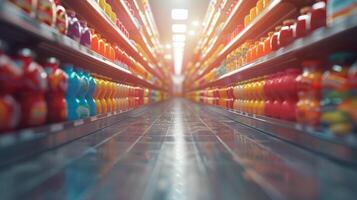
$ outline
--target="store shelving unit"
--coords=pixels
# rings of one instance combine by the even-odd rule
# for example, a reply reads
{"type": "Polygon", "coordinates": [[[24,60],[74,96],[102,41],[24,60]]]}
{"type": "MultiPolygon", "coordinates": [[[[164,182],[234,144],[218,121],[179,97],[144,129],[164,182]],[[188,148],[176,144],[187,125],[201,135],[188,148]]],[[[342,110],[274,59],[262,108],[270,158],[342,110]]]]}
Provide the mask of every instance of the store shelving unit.
{"type": "Polygon", "coordinates": [[[108,39],[113,42],[118,44],[135,60],[142,64],[145,69],[156,77],[164,81],[162,76],[158,72],[158,71],[154,69],[152,65],[147,58],[143,56],[143,55],[133,43],[133,42],[129,40],[109,18],[99,6],[96,1],[89,0],[81,1],[77,1],[65,0],[64,4],[73,9],[76,10],[77,13],[88,21],[88,23],[100,30],[103,35],[108,39]]]}
{"type": "Polygon", "coordinates": [[[349,137],[340,137],[336,136],[331,133],[322,132],[312,127],[305,127],[295,123],[270,118],[262,116],[258,116],[244,113],[232,110],[226,110],[214,107],[207,107],[207,110],[212,112],[219,113],[226,116],[234,121],[254,128],[260,131],[281,139],[323,155],[324,155],[330,158],[355,165],[357,164],[357,138],[353,136],[349,137]]]}
{"type": "MultiPolygon", "coordinates": [[[[268,7],[264,9],[262,13],[258,16],[233,39],[226,45],[225,45],[223,49],[219,51],[217,55],[213,55],[216,49],[217,45],[217,41],[221,41],[222,38],[216,38],[216,40],[206,55],[203,55],[201,63],[208,58],[214,56],[214,61],[207,66],[204,70],[198,73],[198,75],[193,77],[192,80],[196,81],[198,80],[215,68],[219,66],[219,65],[232,50],[233,50],[249,39],[255,39],[267,34],[274,27],[282,22],[283,20],[295,15],[297,11],[296,7],[292,4],[283,0],[276,0],[271,2],[271,3],[268,7]]],[[[237,20],[237,13],[250,7],[252,3],[243,3],[242,1],[237,4],[225,23],[222,33],[224,33],[224,31],[231,30],[230,26],[232,26],[232,20],[237,20]]],[[[243,15],[239,16],[243,18],[243,15]]]]}
{"type": "Polygon", "coordinates": [[[150,80],[144,80],[143,78],[132,73],[128,70],[116,64],[93,51],[79,44],[66,36],[58,33],[55,29],[39,23],[17,8],[8,3],[4,3],[0,6],[1,12],[0,16],[2,25],[9,27],[10,33],[5,35],[12,35],[14,39],[22,39],[16,34],[12,34],[12,29],[14,32],[19,31],[24,31],[27,33],[27,37],[33,37],[35,40],[30,41],[36,41],[37,47],[41,53],[48,54],[60,58],[62,62],[71,62],[76,61],[76,64],[87,70],[89,70],[95,73],[110,77],[124,82],[142,86],[159,90],[164,89],[159,86],[150,80]]]}
{"type": "MultiPolygon", "coordinates": [[[[265,35],[284,20],[294,17],[298,14],[297,9],[303,3],[293,0],[275,0],[258,16],[234,38],[221,49],[217,49],[219,44],[224,43],[224,39],[232,30],[237,23],[244,18],[244,13],[240,14],[242,9],[246,10],[253,5],[248,5],[248,1],[239,1],[234,8],[231,14],[224,23],[222,31],[213,41],[208,49],[193,66],[197,67],[185,81],[186,92],[191,92],[211,88],[220,88],[237,84],[238,82],[265,75],[300,65],[301,61],[311,58],[327,56],[334,52],[347,49],[357,51],[356,46],[357,42],[350,37],[357,34],[357,13],[334,22],[326,27],[318,29],[306,37],[296,40],[289,45],[249,63],[242,66],[235,70],[222,75],[212,80],[206,80],[205,75],[220,66],[227,55],[246,41],[252,39],[257,39],[265,35]],[[212,61],[204,68],[199,67],[210,58],[212,61]]],[[[299,146],[340,161],[357,164],[357,139],[353,134],[345,137],[339,137],[325,130],[318,130],[314,128],[300,125],[300,124],[262,116],[252,115],[232,110],[228,110],[216,107],[207,106],[207,110],[218,112],[237,122],[256,129],[260,131],[287,141],[299,146]]]]}
{"type": "MultiPolygon", "coordinates": [[[[123,83],[163,91],[168,91],[168,86],[163,86],[154,80],[147,80],[137,75],[91,50],[81,45],[67,36],[61,34],[55,29],[39,22],[12,4],[5,1],[0,1],[0,24],[2,28],[0,35],[3,39],[18,43],[24,46],[30,46],[38,53],[37,60],[40,61],[50,56],[55,56],[60,59],[62,63],[72,63],[84,69],[101,76],[105,76],[123,83]]],[[[0,136],[0,167],[7,164],[30,156],[37,153],[49,150],[90,134],[128,118],[132,114],[136,115],[147,111],[151,106],[146,106],[138,108],[97,115],[89,118],[46,125],[20,130],[9,133],[2,133],[0,136]]],[[[90,19],[95,19],[96,25],[101,26],[107,37],[119,43],[122,48],[126,50],[129,55],[141,63],[157,78],[153,65],[144,58],[130,40],[126,38],[124,34],[116,28],[98,8],[94,1],[66,1],[69,2],[79,2],[83,3],[83,9],[95,9],[95,11],[90,19]]]]}
{"type": "MultiPolygon", "coordinates": [[[[287,63],[293,63],[307,56],[312,57],[318,53],[328,54],[344,47],[354,45],[352,44],[357,42],[346,39],[352,35],[357,35],[357,15],[354,15],[336,22],[329,27],[321,28],[310,35],[295,41],[290,45],[263,57],[238,69],[228,73],[222,76],[217,79],[194,88],[191,90],[196,90],[211,87],[218,87],[236,83],[236,82],[263,75],[271,73],[279,69],[283,69],[292,65],[287,65],[287,63]]],[[[197,81],[202,83],[202,79],[197,81]]]]}
{"type": "Polygon", "coordinates": [[[46,151],[61,146],[88,135],[126,119],[131,116],[136,115],[140,115],[140,113],[147,112],[150,106],[146,107],[141,107],[136,109],[132,109],[124,111],[103,114],[85,119],[83,119],[58,123],[32,128],[25,129],[9,133],[0,134],[0,157],[2,158],[0,161],[0,167],[7,164],[26,158],[38,153],[46,151]]]}

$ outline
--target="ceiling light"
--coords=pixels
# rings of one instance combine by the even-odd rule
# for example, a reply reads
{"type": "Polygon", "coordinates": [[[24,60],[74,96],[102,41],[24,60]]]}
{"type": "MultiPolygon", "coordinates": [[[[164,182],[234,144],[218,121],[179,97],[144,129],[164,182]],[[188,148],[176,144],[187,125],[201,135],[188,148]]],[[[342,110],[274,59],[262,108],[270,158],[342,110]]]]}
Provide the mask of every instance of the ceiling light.
{"type": "Polygon", "coordinates": [[[192,36],[196,35],[196,32],[194,31],[189,31],[189,35],[192,36]]]}
{"type": "Polygon", "coordinates": [[[172,32],[177,33],[185,33],[187,28],[185,24],[173,24],[172,27],[172,32]]]}
{"type": "Polygon", "coordinates": [[[186,40],[186,36],[182,34],[174,34],[172,38],[173,41],[176,42],[184,42],[186,40]]]}
{"type": "Polygon", "coordinates": [[[183,49],[185,45],[185,43],[183,42],[174,42],[173,45],[174,49],[181,48],[183,49]]]}
{"type": "Polygon", "coordinates": [[[192,25],[195,26],[199,26],[200,22],[199,24],[199,21],[196,20],[192,22],[192,25]]]}
{"type": "Polygon", "coordinates": [[[172,58],[173,57],[169,54],[167,54],[163,57],[167,60],[171,60],[172,58]]]}
{"type": "Polygon", "coordinates": [[[186,20],[188,17],[188,10],[186,9],[172,9],[171,15],[172,19],[177,20],[186,20]]]}

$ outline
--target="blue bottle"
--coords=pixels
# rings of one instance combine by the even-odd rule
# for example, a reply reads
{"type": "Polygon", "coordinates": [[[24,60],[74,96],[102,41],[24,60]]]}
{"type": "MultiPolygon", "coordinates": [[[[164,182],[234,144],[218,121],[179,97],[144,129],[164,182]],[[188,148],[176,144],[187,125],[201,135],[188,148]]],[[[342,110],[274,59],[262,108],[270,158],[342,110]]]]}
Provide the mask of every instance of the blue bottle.
{"type": "Polygon", "coordinates": [[[91,76],[89,72],[85,71],[87,72],[84,72],[84,75],[87,77],[89,85],[89,88],[87,92],[85,97],[89,105],[90,112],[90,116],[95,116],[96,114],[96,104],[93,97],[94,93],[96,89],[96,84],[95,79],[91,76]]]}
{"type": "Polygon", "coordinates": [[[82,119],[86,118],[90,116],[90,111],[88,102],[85,97],[86,93],[87,94],[89,87],[88,79],[81,68],[76,68],[76,71],[79,78],[80,86],[79,93],[78,91],[77,97],[79,101],[79,106],[77,109],[77,114],[78,114],[80,119],[82,119]]]}
{"type": "Polygon", "coordinates": [[[79,100],[77,99],[77,95],[79,91],[80,87],[80,81],[78,76],[76,72],[74,72],[73,65],[71,64],[66,64],[62,66],[65,72],[68,76],[68,88],[66,92],[67,110],[68,113],[67,118],[70,121],[79,119],[79,114],[78,116],[77,110],[79,106],[79,100]]]}

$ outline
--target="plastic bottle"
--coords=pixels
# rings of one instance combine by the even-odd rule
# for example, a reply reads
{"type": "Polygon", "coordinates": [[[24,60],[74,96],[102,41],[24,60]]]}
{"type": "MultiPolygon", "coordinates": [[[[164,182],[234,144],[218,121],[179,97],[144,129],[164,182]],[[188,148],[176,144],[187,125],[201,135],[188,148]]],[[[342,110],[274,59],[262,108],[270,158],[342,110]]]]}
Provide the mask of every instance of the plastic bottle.
{"type": "Polygon", "coordinates": [[[74,120],[80,119],[80,115],[77,111],[79,107],[79,100],[77,97],[79,91],[81,87],[81,85],[79,77],[76,72],[75,72],[72,64],[67,64],[63,65],[63,68],[66,73],[68,77],[68,88],[66,92],[67,108],[67,119],[71,121],[74,120]]]}
{"type": "Polygon", "coordinates": [[[46,122],[47,111],[47,107],[45,99],[45,92],[47,89],[47,75],[43,68],[37,63],[33,59],[33,53],[30,49],[24,48],[19,50],[14,60],[15,60],[17,67],[23,69],[23,77],[21,80],[21,87],[17,96],[19,102],[21,106],[21,121],[20,123],[21,127],[27,127],[41,125],[46,122]]]}
{"type": "Polygon", "coordinates": [[[77,94],[77,97],[79,101],[79,106],[77,109],[77,113],[78,113],[80,118],[82,119],[86,118],[90,116],[90,110],[88,102],[85,97],[88,91],[89,87],[88,77],[84,74],[82,69],[80,68],[76,68],[76,71],[78,75],[80,83],[80,88],[77,94]]]}
{"type": "Polygon", "coordinates": [[[96,104],[96,103],[94,99],[94,94],[96,90],[96,80],[92,77],[88,71],[85,71],[84,74],[87,78],[88,82],[88,90],[85,96],[86,101],[87,100],[89,107],[90,112],[90,116],[94,116],[97,115],[96,109],[97,111],[96,104]]]}
{"type": "Polygon", "coordinates": [[[81,31],[80,44],[87,47],[88,48],[92,47],[91,46],[91,34],[90,30],[87,25],[87,22],[82,20],[80,22],[81,27],[81,31]]]}
{"type": "Polygon", "coordinates": [[[47,59],[47,61],[44,66],[47,74],[48,80],[48,90],[46,96],[47,103],[49,112],[48,113],[48,122],[52,123],[55,122],[59,122],[67,120],[67,102],[65,98],[65,94],[67,90],[68,86],[68,76],[63,70],[59,68],[59,62],[56,58],[52,57],[47,59]]]}
{"type": "Polygon", "coordinates": [[[60,6],[59,0],[57,0],[55,1],[56,5],[56,11],[55,26],[59,33],[60,33],[64,35],[68,34],[67,33],[68,27],[68,17],[66,11],[66,10],[61,4],[60,6]]]}
{"type": "Polygon", "coordinates": [[[76,16],[76,14],[75,12],[71,10],[67,10],[68,20],[68,27],[67,36],[68,36],[74,40],[78,42],[80,42],[81,36],[81,26],[79,21],[76,16]]]}
{"type": "Polygon", "coordinates": [[[17,67],[16,65],[9,56],[5,54],[6,44],[0,40],[0,61],[1,59],[0,66],[0,132],[9,131],[15,129],[19,123],[20,117],[21,112],[19,103],[15,100],[15,93],[20,87],[19,83],[22,78],[23,74],[23,69],[17,67]]]}
{"type": "Polygon", "coordinates": [[[56,18],[56,6],[53,0],[37,0],[37,4],[36,15],[37,20],[50,26],[54,25],[56,18]]]}
{"type": "Polygon", "coordinates": [[[348,110],[353,108],[351,103],[352,99],[352,95],[349,87],[349,83],[348,72],[351,66],[357,57],[357,55],[353,53],[347,52],[341,52],[333,54],[329,57],[331,64],[330,70],[324,72],[322,76],[322,88],[321,111],[321,126],[328,128],[332,132],[339,135],[344,135],[352,132],[354,124],[348,110]]]}

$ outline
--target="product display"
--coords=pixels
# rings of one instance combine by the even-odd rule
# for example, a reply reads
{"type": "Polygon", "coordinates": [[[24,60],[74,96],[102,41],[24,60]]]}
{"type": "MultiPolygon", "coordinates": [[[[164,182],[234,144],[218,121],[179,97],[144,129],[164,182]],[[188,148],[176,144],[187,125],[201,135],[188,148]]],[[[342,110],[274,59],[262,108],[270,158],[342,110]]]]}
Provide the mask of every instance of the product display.
{"type": "Polygon", "coordinates": [[[19,199],[105,199],[181,200],[185,199],[302,200],[330,199],[335,200],[355,200],[357,196],[357,61],[357,0],[131,0],[0,0],[0,200],[19,199]]]}

